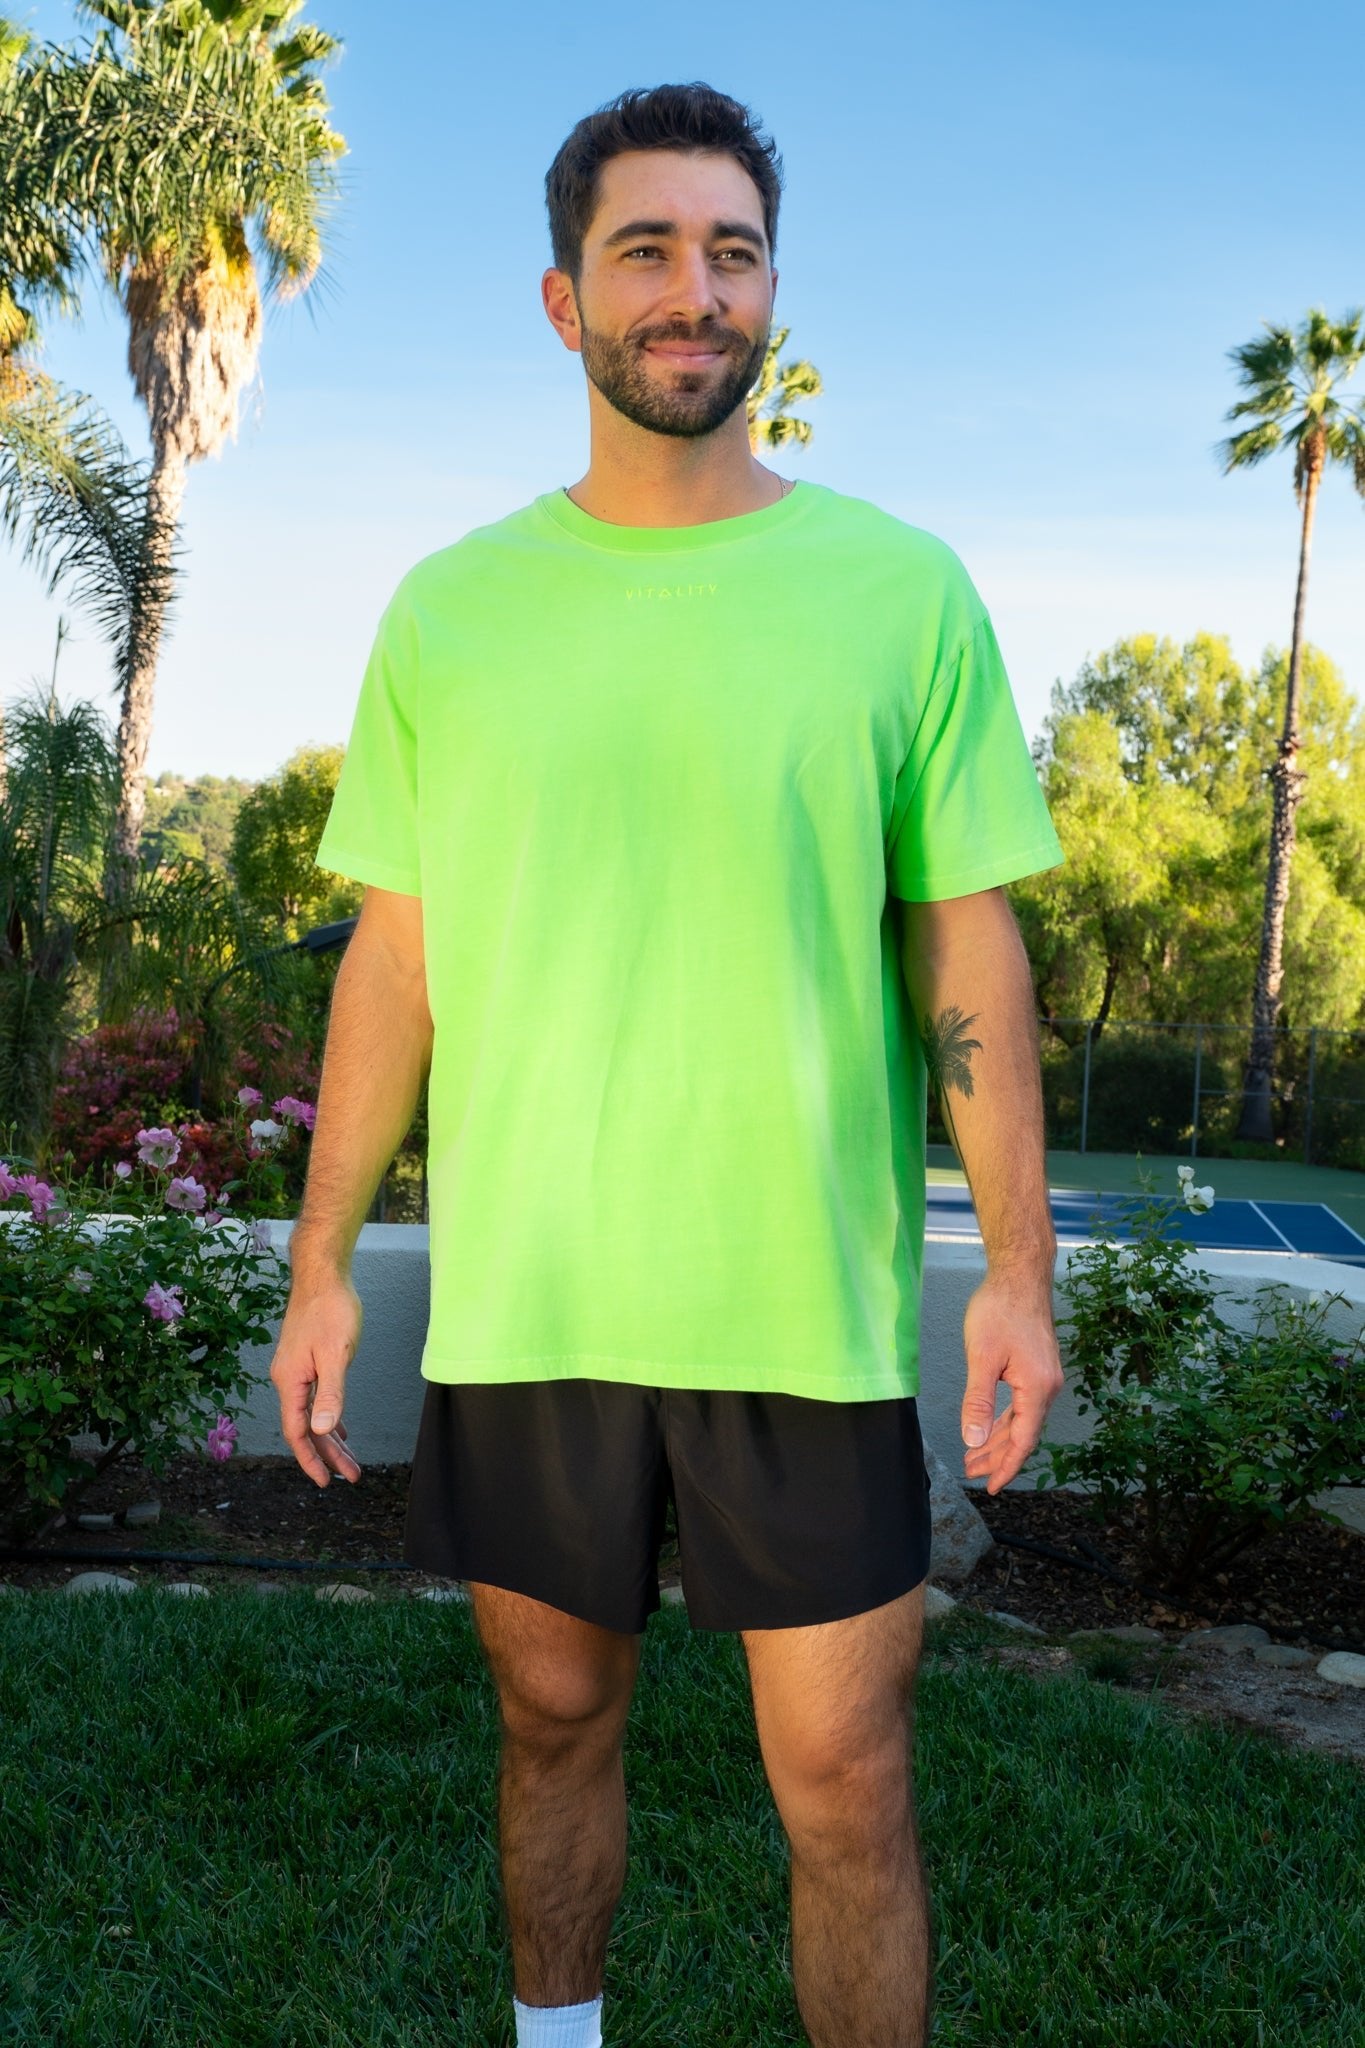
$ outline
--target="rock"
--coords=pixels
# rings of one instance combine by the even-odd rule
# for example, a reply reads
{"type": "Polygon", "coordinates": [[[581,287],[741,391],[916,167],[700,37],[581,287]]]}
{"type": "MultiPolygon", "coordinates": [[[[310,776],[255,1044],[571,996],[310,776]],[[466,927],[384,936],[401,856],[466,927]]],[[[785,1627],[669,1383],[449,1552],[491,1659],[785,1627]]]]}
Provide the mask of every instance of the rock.
{"type": "Polygon", "coordinates": [[[1109,1627],[1099,1627],[1080,1629],[1069,1632],[1067,1640],[1102,1639],[1108,1638],[1139,1643],[1162,1643],[1165,1639],[1159,1630],[1139,1624],[1125,1624],[1109,1627]]]}
{"type": "Polygon", "coordinates": [[[1365,1655],[1351,1652],[1338,1651],[1329,1653],[1317,1663],[1316,1674],[1330,1682],[1365,1689],[1365,1655]]]}
{"type": "Polygon", "coordinates": [[[1203,1650],[1216,1649],[1228,1657],[1270,1643],[1268,1631],[1256,1624],[1243,1623],[1216,1627],[1196,1629],[1187,1633],[1181,1640],[1181,1648],[1203,1650]]]}
{"type": "Polygon", "coordinates": [[[160,1520],[161,1504],[159,1500],[148,1500],[131,1505],[125,1510],[124,1517],[125,1526],[132,1527],[154,1524],[160,1520]]]}
{"type": "Polygon", "coordinates": [[[22,1589],[13,1585],[8,1582],[0,1581],[0,1595],[15,1594],[21,1593],[22,1589]]]}
{"type": "Polygon", "coordinates": [[[1046,1631],[1023,1619],[1001,1610],[987,1610],[987,1618],[1009,1626],[1018,1630],[1031,1633],[1039,1636],[1046,1635],[1046,1631]]]}
{"type": "Polygon", "coordinates": [[[685,1597],[682,1586],[678,1584],[660,1588],[660,1594],[661,1604],[672,1605],[685,1605],[685,1597]]]}
{"type": "Polygon", "coordinates": [[[78,1528],[89,1531],[100,1531],[111,1530],[114,1526],[115,1518],[113,1513],[81,1512],[76,1515],[75,1524],[78,1528]]]}
{"type": "Polygon", "coordinates": [[[932,1521],[932,1566],[934,1582],[950,1585],[964,1583],[985,1553],[994,1547],[994,1540],[982,1516],[972,1503],[961,1474],[950,1469],[921,1432],[925,1465],[930,1481],[930,1501],[932,1521]]]}
{"type": "Polygon", "coordinates": [[[375,1596],[371,1590],[345,1582],[330,1582],[314,1590],[316,1598],[346,1602],[374,1600],[375,1596]]]}
{"type": "Polygon", "coordinates": [[[105,1590],[127,1593],[136,1590],[137,1581],[106,1571],[92,1570],[76,1574],[65,1586],[66,1594],[82,1594],[105,1590]]]}
{"type": "Polygon", "coordinates": [[[1300,1668],[1314,1662],[1314,1653],[1289,1645],[1270,1643],[1257,1647],[1253,1652],[1254,1660],[1259,1664],[1281,1668],[1300,1668]]]}
{"type": "Polygon", "coordinates": [[[471,1600],[466,1586],[459,1584],[448,1587],[431,1587],[420,1589],[412,1597],[438,1602],[454,1601],[466,1604],[471,1600]]]}
{"type": "Polygon", "coordinates": [[[259,1594],[267,1595],[284,1593],[287,1589],[281,1582],[265,1580],[248,1581],[249,1590],[259,1594]]]}
{"type": "Polygon", "coordinates": [[[199,1582],[176,1581],[164,1583],[162,1590],[168,1593],[184,1596],[208,1596],[209,1588],[199,1582]]]}
{"type": "Polygon", "coordinates": [[[924,1600],[924,1619],[931,1621],[940,1619],[955,1609],[959,1603],[951,1596],[932,1583],[926,1584],[924,1600]]]}

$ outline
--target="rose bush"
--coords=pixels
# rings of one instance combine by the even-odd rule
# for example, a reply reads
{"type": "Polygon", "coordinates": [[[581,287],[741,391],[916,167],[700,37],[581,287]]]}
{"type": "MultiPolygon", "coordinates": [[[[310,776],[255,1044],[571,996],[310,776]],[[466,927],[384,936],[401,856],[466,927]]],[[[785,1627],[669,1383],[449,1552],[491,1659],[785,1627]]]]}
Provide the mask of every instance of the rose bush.
{"type": "Polygon", "coordinates": [[[238,1091],[236,1119],[247,1172],[215,1186],[196,1172],[199,1157],[170,1126],[145,1126],[134,1133],[134,1156],[115,1162],[107,1188],[91,1169],[62,1191],[14,1158],[0,1161],[0,1296],[7,1308],[0,1339],[0,1515],[13,1518],[12,1536],[25,1541],[113,1461],[135,1457],[158,1474],[188,1439],[198,1438],[213,1458],[229,1455],[235,1434],[231,1405],[256,1383],[238,1364],[243,1345],[267,1343],[288,1299],[287,1267],[272,1246],[269,1220],[239,1221],[224,1212],[236,1197],[256,1207],[281,1198],[280,1149],[313,1127],[314,1105],[293,1095],[276,1099],[271,1117],[259,1117],[260,1092],[246,1085],[238,1091]],[[95,1464],[70,1452],[72,1436],[96,1435],[103,1451],[95,1464]]]}
{"type": "Polygon", "coordinates": [[[1127,1508],[1135,1486],[1147,1564],[1177,1595],[1304,1509],[1313,1497],[1332,1486],[1365,1484],[1365,1329],[1346,1342],[1328,1335],[1328,1316],[1344,1295],[1319,1291],[1300,1302],[1283,1282],[1266,1283],[1254,1291],[1254,1329],[1236,1330],[1217,1312],[1217,1290],[1169,1228],[1181,1207],[1196,1213],[1213,1205],[1214,1190],[1194,1187],[1192,1168],[1180,1167],[1178,1196],[1160,1200],[1149,1171],[1138,1173],[1144,1196],[1121,1204],[1131,1235],[1121,1242],[1106,1223],[1097,1226],[1098,1243],[1073,1251],[1063,1292],[1071,1310],[1057,1325],[1068,1333],[1066,1377],[1081,1390],[1077,1413],[1097,1412],[1090,1438],[1080,1446],[1041,1441],[1051,1469],[1038,1475],[1037,1485],[1080,1483],[1095,1494],[1097,1520],[1112,1518],[1127,1508]]]}

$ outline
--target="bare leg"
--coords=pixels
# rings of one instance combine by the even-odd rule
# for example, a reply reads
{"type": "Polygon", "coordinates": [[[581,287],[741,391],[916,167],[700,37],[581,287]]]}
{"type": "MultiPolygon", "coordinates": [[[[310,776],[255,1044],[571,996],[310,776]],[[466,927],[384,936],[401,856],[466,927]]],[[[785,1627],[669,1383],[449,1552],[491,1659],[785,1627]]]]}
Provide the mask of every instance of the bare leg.
{"type": "Polygon", "coordinates": [[[502,1734],[498,1778],[499,1863],[513,1960],[515,1996],[525,2005],[554,2006],[587,2002],[602,1992],[609,1931],[624,1882],[627,1853],[627,1812],[622,1745],[643,1638],[592,1625],[541,1601],[481,1582],[471,1582],[477,1636],[498,1689],[502,1734]]]}
{"type": "Polygon", "coordinates": [[[624,1882],[627,1852],[627,1813],[623,1761],[619,1743],[594,1741],[587,1735],[525,1741],[505,1728],[499,1774],[499,1842],[501,1873],[513,1956],[515,1995],[526,2005],[551,2006],[582,2003],[602,1992],[609,1931],[624,1882]]]}
{"type": "Polygon", "coordinates": [[[914,1809],[911,1763],[912,1700],[922,1638],[924,1585],[884,1606],[846,1620],[807,1627],[742,1632],[750,1670],[757,1732],[770,1784],[790,1846],[793,1977],[798,2009],[813,2048],[923,2048],[929,2037],[932,2012],[931,1918],[914,1809]]]}

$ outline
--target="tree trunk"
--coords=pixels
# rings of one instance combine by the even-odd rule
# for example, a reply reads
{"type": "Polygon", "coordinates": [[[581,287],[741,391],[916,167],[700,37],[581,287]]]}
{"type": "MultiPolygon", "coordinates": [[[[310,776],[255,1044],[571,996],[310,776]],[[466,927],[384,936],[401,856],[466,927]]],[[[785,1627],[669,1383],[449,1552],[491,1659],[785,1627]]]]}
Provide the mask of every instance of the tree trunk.
{"type": "MultiPolygon", "coordinates": [[[[154,690],[165,604],[150,604],[146,609],[122,699],[117,745],[120,786],[120,800],[103,880],[103,895],[111,907],[126,901],[139,866],[140,840],[145,814],[145,766],[151,734],[154,690]]],[[[171,563],[186,480],[186,464],[165,438],[157,444],[147,494],[148,521],[156,530],[155,546],[163,576],[157,580],[169,591],[171,563]]],[[[117,972],[112,959],[101,977],[99,1020],[106,1023],[109,993],[117,972]]],[[[131,936],[124,926],[115,943],[126,951],[131,936]]]]}
{"type": "Polygon", "coordinates": [[[1272,786],[1272,819],[1259,961],[1253,995],[1251,1045],[1245,1072],[1237,1138],[1268,1143],[1273,1140],[1272,1095],[1276,1028],[1280,1004],[1284,923],[1296,829],[1296,815],[1307,776],[1297,767],[1299,701],[1305,604],[1315,503],[1326,454],[1319,438],[1310,452],[1305,485],[1300,559],[1284,727],[1270,775],[1272,786]]]}

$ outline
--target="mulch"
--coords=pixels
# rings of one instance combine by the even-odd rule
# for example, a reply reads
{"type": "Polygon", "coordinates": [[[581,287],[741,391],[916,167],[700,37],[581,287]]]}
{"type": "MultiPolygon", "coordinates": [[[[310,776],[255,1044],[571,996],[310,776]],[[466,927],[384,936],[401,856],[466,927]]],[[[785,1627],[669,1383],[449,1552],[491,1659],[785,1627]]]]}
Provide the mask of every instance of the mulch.
{"type": "MultiPolygon", "coordinates": [[[[1067,1491],[1014,1489],[993,1497],[977,1486],[968,1491],[997,1543],[952,1596],[984,1610],[1001,1609],[1052,1633],[1138,1622],[1176,1638],[1189,1628],[1245,1621],[1260,1623],[1275,1641],[1310,1648],[1365,1650],[1365,1536],[1311,1511],[1260,1541],[1180,1600],[1153,1586],[1141,1553],[1136,1510],[1097,1523],[1087,1497],[1067,1491]],[[1118,1577],[1098,1570],[1097,1551],[1118,1577]]],[[[324,1582],[326,1570],[292,1570],[299,1564],[326,1563],[341,1573],[378,1560],[401,1564],[410,1465],[366,1465],[360,1482],[316,1486],[290,1457],[233,1457],[221,1465],[194,1451],[177,1456],[158,1479],[136,1464],[108,1469],[82,1492],[78,1510],[116,1513],[112,1530],[86,1533],[70,1525],[47,1532],[41,1547],[75,1551],[74,1559],[0,1559],[0,1579],[25,1588],[60,1585],[81,1569],[135,1567],[135,1576],[245,1582],[275,1573],[286,1583],[324,1582]],[[143,1561],[138,1556],[161,1550],[194,1550],[259,1559],[258,1567],[143,1561]],[[160,1522],[127,1530],[117,1517],[129,1504],[154,1497],[163,1503],[160,1522]],[[91,1555],[113,1550],[115,1562],[91,1555]]],[[[442,1581],[407,1570],[363,1575],[373,1590],[413,1590],[442,1581]]],[[[678,1581],[678,1553],[671,1508],[659,1568],[664,1584],[678,1581]]]]}

